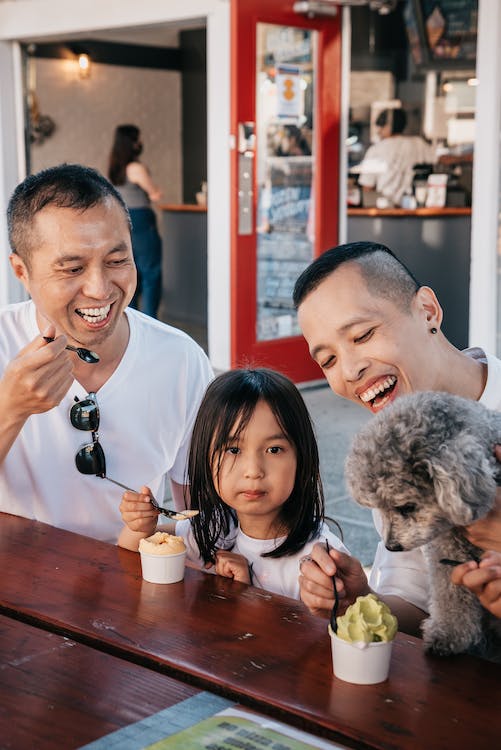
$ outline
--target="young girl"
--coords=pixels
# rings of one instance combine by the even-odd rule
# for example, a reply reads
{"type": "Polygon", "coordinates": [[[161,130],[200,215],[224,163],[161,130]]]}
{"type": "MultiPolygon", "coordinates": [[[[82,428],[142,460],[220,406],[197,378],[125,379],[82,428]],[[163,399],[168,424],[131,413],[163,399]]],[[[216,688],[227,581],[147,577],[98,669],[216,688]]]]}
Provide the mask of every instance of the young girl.
{"type": "MultiPolygon", "coordinates": [[[[299,563],[301,557],[308,554],[316,541],[328,542],[331,547],[346,551],[340,539],[331,532],[323,520],[324,504],[319,469],[318,449],[306,405],[294,384],[280,373],[265,369],[243,369],[225,372],[209,385],[200,407],[193,430],[188,469],[192,508],[201,512],[191,519],[165,525],[159,529],[184,537],[189,559],[200,567],[215,566],[215,573],[280,594],[299,599],[299,563]]],[[[125,525],[118,544],[137,551],[140,539],[151,535],[156,530],[157,514],[149,502],[148,488],[142,488],[142,494],[125,492],[120,508],[125,525]]]]}

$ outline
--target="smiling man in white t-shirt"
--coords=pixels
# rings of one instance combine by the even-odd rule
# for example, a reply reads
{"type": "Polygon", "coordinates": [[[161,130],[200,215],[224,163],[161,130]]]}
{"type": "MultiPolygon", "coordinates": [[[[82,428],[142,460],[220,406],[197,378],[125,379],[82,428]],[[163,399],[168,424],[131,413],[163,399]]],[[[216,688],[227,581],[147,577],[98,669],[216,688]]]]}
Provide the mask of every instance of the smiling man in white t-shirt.
{"type": "MultiPolygon", "coordinates": [[[[432,289],[420,285],[404,265],[385,246],[369,242],[355,242],[329,250],[314,261],[298,279],[294,293],[299,323],[313,359],[317,362],[335,393],[377,413],[401,395],[427,390],[443,391],[479,401],[489,408],[501,410],[501,361],[478,350],[458,351],[441,332],[442,310],[432,289]]],[[[318,546],[301,567],[301,597],[311,610],[318,613],[330,611],[333,604],[331,576],[338,570],[346,600],[368,592],[370,585],[389,604],[399,620],[400,629],[417,633],[419,623],[426,614],[428,605],[427,568],[420,549],[409,552],[390,552],[379,543],[369,583],[358,560],[332,551],[330,556],[318,546]]],[[[471,526],[468,532],[471,541],[485,549],[501,549],[501,501],[488,518],[471,526]]]]}
{"type": "Polygon", "coordinates": [[[161,501],[169,480],[176,507],[184,507],[184,472],[192,426],[201,397],[213,373],[202,349],[185,334],[127,307],[134,293],[136,281],[127,208],[114,187],[96,171],[79,165],[60,165],[28,177],[16,189],[9,203],[8,218],[12,269],[32,299],[0,310],[0,410],[3,416],[0,437],[0,510],[34,519],[100,539],[115,542],[122,524],[118,508],[123,490],[101,477],[105,475],[133,488],[148,484],[161,501]],[[92,364],[79,358],[67,345],[97,352],[100,361],[92,364]],[[80,466],[89,473],[79,473],[74,460],[85,443],[80,466]],[[93,418],[86,421],[89,407],[93,418]]]}

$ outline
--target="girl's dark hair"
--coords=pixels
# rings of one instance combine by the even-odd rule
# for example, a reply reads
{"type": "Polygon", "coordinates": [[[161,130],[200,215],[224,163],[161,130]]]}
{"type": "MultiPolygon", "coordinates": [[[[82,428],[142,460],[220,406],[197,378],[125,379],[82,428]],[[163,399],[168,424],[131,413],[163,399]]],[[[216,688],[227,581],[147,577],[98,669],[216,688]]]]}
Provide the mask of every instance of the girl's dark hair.
{"type": "Polygon", "coordinates": [[[216,491],[213,479],[214,467],[219,468],[223,452],[230,443],[230,437],[238,436],[248,424],[260,399],[267,403],[284,433],[295,449],[297,460],[296,476],[292,493],[282,507],[279,517],[287,537],[282,544],[264,556],[276,558],[296,553],[318,534],[324,515],[324,501],[319,469],[318,449],[309,413],[299,391],[286,376],[268,369],[239,369],[226,372],[218,377],[209,385],[202,402],[194,425],[188,467],[192,508],[198,509],[201,513],[192,519],[193,532],[204,562],[214,561],[218,540],[229,535],[237,520],[235,512],[224,503],[216,491]]]}
{"type": "Polygon", "coordinates": [[[126,180],[126,168],[129,163],[137,160],[139,151],[137,147],[140,135],[140,131],[137,126],[128,124],[115,127],[114,140],[109,160],[108,176],[111,182],[115,185],[123,185],[126,180]]]}

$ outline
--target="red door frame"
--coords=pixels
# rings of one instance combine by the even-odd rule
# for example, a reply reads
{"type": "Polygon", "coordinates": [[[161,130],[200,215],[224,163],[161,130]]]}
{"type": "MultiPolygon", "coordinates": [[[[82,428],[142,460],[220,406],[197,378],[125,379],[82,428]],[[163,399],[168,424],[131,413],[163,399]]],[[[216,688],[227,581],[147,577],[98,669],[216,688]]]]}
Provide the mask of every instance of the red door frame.
{"type": "MultiPolygon", "coordinates": [[[[231,132],[236,144],[238,140],[238,123],[255,122],[256,62],[256,26],[258,22],[306,28],[318,31],[316,79],[315,142],[314,204],[316,233],[314,251],[315,258],[338,242],[339,200],[340,107],[341,99],[341,32],[340,13],[335,17],[308,18],[292,12],[293,0],[231,0],[231,132]]],[[[238,235],[238,150],[234,147],[231,157],[231,364],[234,368],[243,365],[266,366],[282,371],[298,383],[322,378],[321,372],[309,356],[307,345],[301,336],[261,342],[256,341],[256,305],[257,285],[256,262],[256,233],[245,236],[238,235]]],[[[254,178],[254,229],[256,213],[257,187],[254,178]]]]}

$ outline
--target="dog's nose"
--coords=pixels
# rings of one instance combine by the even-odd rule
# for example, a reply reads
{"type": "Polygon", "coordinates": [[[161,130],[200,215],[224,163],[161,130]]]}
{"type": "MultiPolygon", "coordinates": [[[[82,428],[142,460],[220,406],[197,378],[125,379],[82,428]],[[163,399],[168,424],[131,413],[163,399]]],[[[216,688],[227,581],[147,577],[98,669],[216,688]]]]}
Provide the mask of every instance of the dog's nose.
{"type": "Polygon", "coordinates": [[[403,551],[404,549],[402,545],[398,543],[386,543],[385,546],[387,550],[395,552],[403,551]]]}

